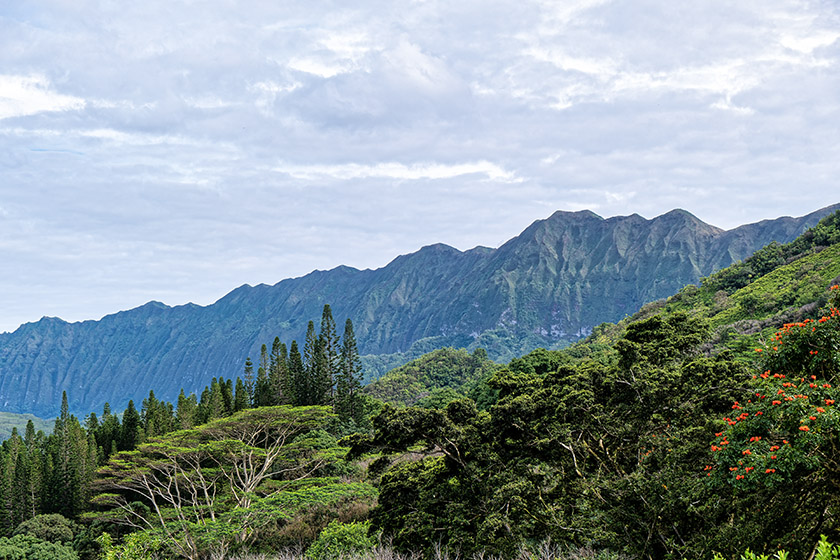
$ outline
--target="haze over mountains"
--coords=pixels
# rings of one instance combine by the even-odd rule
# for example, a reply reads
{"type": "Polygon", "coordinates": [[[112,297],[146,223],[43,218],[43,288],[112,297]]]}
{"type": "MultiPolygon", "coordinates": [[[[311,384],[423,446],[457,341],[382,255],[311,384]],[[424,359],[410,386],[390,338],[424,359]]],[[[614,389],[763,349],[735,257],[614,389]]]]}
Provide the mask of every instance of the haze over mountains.
{"type": "Polygon", "coordinates": [[[558,212],[536,223],[497,249],[480,247],[462,252],[442,244],[427,246],[375,270],[359,270],[344,266],[282,281],[274,285],[241,286],[210,306],[187,305],[171,307],[155,302],[94,321],[71,323],[49,317],[0,335],[0,410],[50,416],[57,414],[63,390],[67,390],[71,411],[81,414],[100,408],[104,400],[120,411],[131,397],[139,402],[152,388],[160,399],[173,400],[181,389],[199,391],[213,376],[240,376],[245,356],[258,356],[260,343],[271,343],[275,336],[286,342],[303,340],[308,320],[318,320],[324,303],[330,303],[337,322],[352,318],[362,355],[404,354],[388,358],[393,364],[443,346],[484,347],[491,358],[505,360],[541,346],[558,347],[589,333],[594,326],[632,314],[644,303],[671,295],[685,285],[743,258],[772,241],[787,242],[840,206],[835,205],[798,218],[767,220],[725,231],[704,223],[686,211],[676,210],[650,220],[634,215],[604,219],[591,212],[558,212]]]}

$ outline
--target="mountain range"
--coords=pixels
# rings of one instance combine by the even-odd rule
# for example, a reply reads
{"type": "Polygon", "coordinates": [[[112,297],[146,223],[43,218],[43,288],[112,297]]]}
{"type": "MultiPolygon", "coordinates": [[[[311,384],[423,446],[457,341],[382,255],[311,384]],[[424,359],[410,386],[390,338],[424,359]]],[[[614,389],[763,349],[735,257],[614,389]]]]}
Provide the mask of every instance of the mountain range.
{"type": "Polygon", "coordinates": [[[497,249],[479,247],[463,252],[443,244],[430,245],[375,270],[359,270],[345,266],[280,281],[276,285],[241,286],[208,307],[191,304],[173,307],[154,302],[93,321],[71,323],[49,317],[0,335],[0,410],[48,416],[56,415],[63,391],[67,391],[71,411],[84,414],[108,401],[116,411],[154,390],[158,398],[173,400],[181,389],[197,392],[215,376],[234,377],[240,374],[246,356],[257,356],[262,342],[302,340],[309,320],[318,320],[324,303],[329,303],[338,324],[351,317],[370,376],[438,347],[485,348],[490,358],[504,361],[539,347],[558,348],[586,335],[599,323],[621,319],[645,303],[672,295],[680,288],[748,256],[771,241],[786,243],[840,207],[835,205],[798,218],[785,217],[742,226],[726,231],[707,224],[682,209],[648,220],[636,214],[605,219],[591,212],[559,212],[536,222],[497,249]]]}

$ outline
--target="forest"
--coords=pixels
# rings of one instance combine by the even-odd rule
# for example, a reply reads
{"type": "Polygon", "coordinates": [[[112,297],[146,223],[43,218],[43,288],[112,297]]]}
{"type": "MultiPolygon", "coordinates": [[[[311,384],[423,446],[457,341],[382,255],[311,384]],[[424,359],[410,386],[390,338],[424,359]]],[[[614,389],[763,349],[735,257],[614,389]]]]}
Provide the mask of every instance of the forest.
{"type": "Polygon", "coordinates": [[[263,347],[254,364],[249,357],[236,379],[213,379],[200,395],[181,393],[176,403],[162,402],[153,395],[117,414],[108,405],[80,420],[68,412],[67,395],[49,436],[29,422],[23,436],[15,431],[0,447],[0,558],[88,559],[362,557],[385,554],[432,558],[759,558],[826,559],[840,555],[832,543],[840,543],[840,410],[840,215],[838,211],[788,245],[773,244],[616,324],[601,324],[589,338],[564,350],[537,350],[504,364],[492,364],[484,352],[449,349],[432,352],[364,387],[351,320],[339,337],[329,304],[324,307],[318,330],[311,320],[302,349],[277,339],[263,347]]]}

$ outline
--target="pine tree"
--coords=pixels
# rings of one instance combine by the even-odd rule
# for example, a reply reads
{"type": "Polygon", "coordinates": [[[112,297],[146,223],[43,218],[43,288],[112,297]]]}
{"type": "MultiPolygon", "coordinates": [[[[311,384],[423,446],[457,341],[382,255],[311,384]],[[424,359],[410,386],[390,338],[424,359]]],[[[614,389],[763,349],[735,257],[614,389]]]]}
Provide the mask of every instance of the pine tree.
{"type": "Polygon", "coordinates": [[[321,405],[326,402],[331,385],[330,373],[328,359],[321,337],[315,335],[314,323],[309,320],[303,357],[305,376],[305,398],[301,404],[310,405],[321,405]]]}
{"type": "Polygon", "coordinates": [[[41,512],[41,506],[43,499],[43,482],[44,478],[43,471],[44,467],[43,462],[43,454],[38,441],[38,434],[35,433],[34,425],[30,419],[27,424],[24,441],[28,456],[29,468],[29,473],[25,485],[25,490],[27,495],[26,504],[30,508],[27,513],[27,517],[33,517],[41,512]]]}
{"type": "Polygon", "coordinates": [[[197,423],[197,414],[198,405],[196,395],[191,393],[189,397],[186,396],[182,388],[177,401],[176,418],[179,429],[188,429],[194,427],[197,423]]]}
{"type": "Polygon", "coordinates": [[[133,402],[133,400],[129,400],[128,406],[123,413],[122,424],[119,435],[118,446],[120,451],[133,450],[137,445],[143,441],[143,432],[142,419],[133,402]]]}
{"type": "Polygon", "coordinates": [[[291,385],[289,381],[288,363],[286,347],[280,340],[279,337],[275,337],[270,355],[269,374],[269,386],[272,405],[288,404],[290,401],[291,385]]]}
{"type": "Polygon", "coordinates": [[[247,391],[241,378],[237,377],[234,398],[234,412],[236,412],[249,408],[247,391]]]}
{"type": "Polygon", "coordinates": [[[120,439],[121,426],[120,422],[116,415],[112,414],[109,403],[106,402],[103,408],[103,412],[99,427],[95,433],[97,445],[103,449],[105,459],[117,451],[117,447],[111,444],[120,439]]]}
{"type": "Polygon", "coordinates": [[[232,379],[224,380],[220,377],[219,382],[222,393],[222,397],[224,409],[224,416],[230,416],[233,412],[233,408],[234,394],[233,396],[234,387],[232,379]]]}
{"type": "MultiPolygon", "coordinates": [[[[56,420],[54,431],[49,438],[47,444],[49,459],[48,464],[49,470],[44,469],[48,476],[45,485],[45,511],[59,513],[69,518],[76,517],[84,508],[93,469],[87,465],[89,455],[87,435],[76,417],[68,413],[66,391],[62,398],[61,414],[56,420]]],[[[135,437],[140,438],[140,417],[130,400],[130,407],[133,411],[133,416],[127,410],[123,417],[128,416],[123,426],[133,421],[135,437]]]]}
{"type": "Polygon", "coordinates": [[[309,404],[320,405],[331,403],[332,377],[329,364],[329,359],[323,342],[320,338],[316,340],[313,361],[310,367],[309,377],[311,386],[311,395],[309,404]]]}
{"type": "Polygon", "coordinates": [[[249,407],[253,402],[255,384],[253,366],[251,359],[247,356],[245,363],[243,375],[244,383],[248,395],[249,407]]]}
{"type": "Polygon", "coordinates": [[[23,521],[23,512],[20,507],[20,498],[19,485],[21,481],[21,476],[26,474],[18,472],[21,467],[20,458],[21,452],[24,446],[16,428],[13,428],[10,438],[3,442],[3,469],[2,486],[0,486],[0,492],[2,496],[2,515],[0,515],[0,524],[3,534],[10,534],[17,525],[23,521]]]}
{"type": "Polygon", "coordinates": [[[335,411],[342,421],[353,420],[357,423],[361,421],[363,413],[360,392],[362,375],[361,362],[357,347],[352,321],[348,317],[346,321],[339,359],[339,371],[337,375],[335,411]]]}
{"type": "Polygon", "coordinates": [[[197,425],[206,423],[209,419],[210,387],[205,386],[198,401],[195,419],[197,425]]]}
{"type": "Polygon", "coordinates": [[[75,478],[74,474],[75,468],[72,455],[72,445],[70,433],[70,416],[66,390],[62,395],[60,414],[56,419],[52,435],[50,437],[50,448],[53,462],[47,495],[51,501],[50,510],[66,516],[72,512],[72,487],[75,478]]]}
{"type": "Polygon", "coordinates": [[[298,349],[297,341],[293,340],[289,352],[289,376],[291,383],[291,396],[293,404],[298,406],[305,404],[308,397],[307,382],[306,373],[301,355],[298,349]]]}
{"type": "Polygon", "coordinates": [[[221,384],[218,379],[213,378],[210,387],[210,397],[208,405],[208,421],[227,416],[226,412],[222,387],[223,381],[221,384]]]}
{"type": "Polygon", "coordinates": [[[254,391],[254,407],[268,406],[272,404],[271,392],[268,375],[268,368],[269,368],[266,345],[264,343],[261,348],[260,364],[258,370],[254,391]]]}
{"type": "Polygon", "coordinates": [[[141,423],[143,431],[145,435],[145,439],[164,433],[160,424],[162,420],[159,414],[159,402],[156,398],[153,391],[151,389],[148,397],[142,401],[141,414],[141,423]]]}
{"type": "Polygon", "coordinates": [[[325,304],[323,308],[320,329],[319,339],[325,359],[325,370],[321,375],[326,375],[326,379],[322,380],[322,384],[327,384],[329,393],[329,403],[333,402],[334,398],[334,388],[335,376],[338,371],[339,363],[339,339],[336,331],[336,327],[329,304],[325,304]]]}

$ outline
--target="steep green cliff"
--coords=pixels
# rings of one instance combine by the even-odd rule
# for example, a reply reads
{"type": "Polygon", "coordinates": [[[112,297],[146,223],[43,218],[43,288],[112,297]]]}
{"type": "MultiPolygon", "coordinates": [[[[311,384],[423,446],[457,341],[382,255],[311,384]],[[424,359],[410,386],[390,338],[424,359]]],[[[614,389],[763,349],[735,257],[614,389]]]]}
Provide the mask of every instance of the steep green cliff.
{"type": "Polygon", "coordinates": [[[257,356],[259,345],[279,336],[283,341],[302,340],[308,320],[317,320],[325,303],[330,303],[336,319],[352,318],[361,353],[366,354],[370,373],[377,373],[438,347],[486,348],[490,359],[507,360],[537,347],[558,348],[589,334],[598,323],[620,320],[646,303],[669,295],[722,267],[743,259],[771,241],[789,242],[835,208],[827,208],[800,218],[782,218],[722,231],[679,209],[648,221],[637,215],[604,219],[591,212],[560,212],[536,223],[497,249],[478,248],[463,252],[439,243],[399,257],[382,269],[361,271],[344,266],[269,285],[241,286],[210,306],[185,305],[172,308],[155,302],[97,320],[70,324],[54,317],[21,326],[17,331],[0,335],[0,410],[55,416],[63,389],[68,392],[71,410],[82,414],[108,400],[117,411],[131,398],[140,399],[153,387],[160,398],[173,399],[180,389],[197,390],[215,376],[238,376],[245,356],[257,356]]]}

